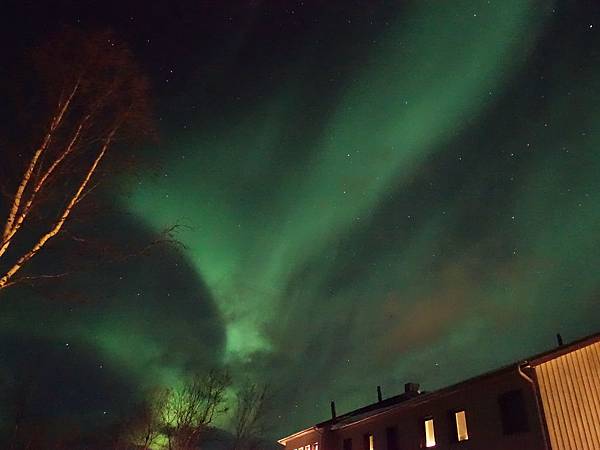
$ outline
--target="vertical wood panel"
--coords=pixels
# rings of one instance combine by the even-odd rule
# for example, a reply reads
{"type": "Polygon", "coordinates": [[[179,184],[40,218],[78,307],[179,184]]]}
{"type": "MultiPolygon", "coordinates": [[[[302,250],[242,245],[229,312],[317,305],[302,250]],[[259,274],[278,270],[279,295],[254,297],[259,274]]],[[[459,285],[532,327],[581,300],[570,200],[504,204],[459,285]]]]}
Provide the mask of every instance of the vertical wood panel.
{"type": "Polygon", "coordinates": [[[591,362],[583,366],[587,373],[587,379],[590,385],[590,391],[592,394],[589,399],[592,403],[595,417],[600,417],[600,378],[598,374],[600,373],[600,344],[596,344],[598,345],[595,350],[586,348],[586,352],[584,353],[586,356],[586,360],[591,362]],[[587,354],[596,355],[596,360],[594,363],[594,358],[589,358],[587,354]]]}
{"type": "Polygon", "coordinates": [[[577,358],[573,355],[575,357],[567,359],[568,366],[570,371],[575,374],[576,379],[583,381],[579,383],[570,383],[575,397],[581,399],[581,401],[577,402],[576,409],[577,414],[581,417],[581,421],[579,421],[580,430],[579,430],[583,438],[583,448],[593,450],[593,442],[589,440],[594,430],[588,426],[589,419],[588,418],[590,414],[587,408],[588,401],[586,392],[583,388],[585,382],[580,371],[578,366],[575,362],[577,358]]]}
{"type": "Polygon", "coordinates": [[[537,365],[535,369],[539,382],[540,393],[547,423],[551,446],[552,450],[596,450],[600,442],[600,342],[596,342],[587,346],[537,365]]]}
{"type": "Polygon", "coordinates": [[[556,440],[561,440],[565,438],[562,434],[558,419],[558,412],[556,408],[546,408],[547,401],[544,394],[550,389],[550,381],[548,375],[548,371],[544,370],[536,371],[539,383],[539,388],[541,393],[543,408],[544,408],[547,425],[548,430],[554,430],[550,435],[552,447],[556,440]]]}

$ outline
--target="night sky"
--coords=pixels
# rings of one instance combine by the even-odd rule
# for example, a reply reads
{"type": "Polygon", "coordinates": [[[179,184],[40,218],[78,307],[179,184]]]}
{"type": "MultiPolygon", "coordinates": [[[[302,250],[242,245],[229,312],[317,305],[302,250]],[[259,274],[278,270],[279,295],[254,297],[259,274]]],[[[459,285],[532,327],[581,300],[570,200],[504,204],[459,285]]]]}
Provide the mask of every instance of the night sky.
{"type": "MultiPolygon", "coordinates": [[[[19,286],[0,293],[0,382],[28,379],[37,387],[33,404],[40,416],[65,423],[104,424],[125,416],[137,399],[156,386],[175,386],[189,373],[228,366],[238,384],[246,377],[270,384],[273,395],[271,438],[279,437],[329,417],[329,400],[336,399],[338,413],[375,401],[377,384],[386,396],[399,393],[407,380],[432,390],[552,347],[558,331],[569,341],[600,330],[600,3],[593,1],[460,0],[446,1],[115,1],[95,1],[7,2],[0,8],[4,90],[25,51],[66,25],[86,29],[111,28],[129,44],[151,82],[159,138],[143,147],[152,163],[132,174],[107,180],[98,195],[115,208],[86,231],[118,244],[150,241],[177,222],[182,246],[159,246],[141,256],[91,268],[41,291],[19,286]]],[[[35,263],[40,268],[65,264],[71,256],[67,243],[58,243],[35,263]]]]}

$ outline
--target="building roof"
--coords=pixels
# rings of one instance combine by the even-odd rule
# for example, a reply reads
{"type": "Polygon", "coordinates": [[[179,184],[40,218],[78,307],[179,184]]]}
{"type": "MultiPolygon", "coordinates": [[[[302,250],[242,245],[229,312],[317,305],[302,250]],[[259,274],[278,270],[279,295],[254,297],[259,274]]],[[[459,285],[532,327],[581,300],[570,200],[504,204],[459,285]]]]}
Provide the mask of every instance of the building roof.
{"type": "Polygon", "coordinates": [[[525,360],[532,366],[536,366],[571,352],[587,346],[599,341],[600,341],[600,332],[582,338],[565,345],[559,346],[545,352],[533,356],[525,360]]]}
{"type": "Polygon", "coordinates": [[[277,441],[280,444],[285,446],[287,441],[293,439],[300,437],[309,433],[313,431],[318,431],[318,427],[316,426],[312,426],[310,427],[305,429],[297,432],[286,437],[282,438],[277,441]]]}
{"type": "Polygon", "coordinates": [[[285,445],[287,441],[299,437],[312,431],[317,431],[326,427],[333,429],[339,429],[397,409],[416,405],[451,393],[467,384],[519,368],[526,365],[534,367],[578,349],[594,343],[600,340],[600,333],[596,333],[570,343],[562,345],[546,351],[462,381],[435,391],[409,395],[405,393],[391,397],[375,403],[367,405],[331,419],[321,422],[313,426],[278,440],[280,444],[285,445]]]}

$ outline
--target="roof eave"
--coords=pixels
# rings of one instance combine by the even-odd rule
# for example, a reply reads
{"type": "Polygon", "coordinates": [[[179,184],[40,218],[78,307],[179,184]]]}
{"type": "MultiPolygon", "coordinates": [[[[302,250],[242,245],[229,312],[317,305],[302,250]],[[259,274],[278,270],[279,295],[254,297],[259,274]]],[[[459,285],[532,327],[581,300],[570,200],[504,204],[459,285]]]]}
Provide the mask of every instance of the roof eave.
{"type": "Polygon", "coordinates": [[[301,437],[304,435],[317,430],[317,426],[314,426],[307,428],[280,439],[277,442],[282,445],[285,446],[287,442],[289,440],[301,437]]]}

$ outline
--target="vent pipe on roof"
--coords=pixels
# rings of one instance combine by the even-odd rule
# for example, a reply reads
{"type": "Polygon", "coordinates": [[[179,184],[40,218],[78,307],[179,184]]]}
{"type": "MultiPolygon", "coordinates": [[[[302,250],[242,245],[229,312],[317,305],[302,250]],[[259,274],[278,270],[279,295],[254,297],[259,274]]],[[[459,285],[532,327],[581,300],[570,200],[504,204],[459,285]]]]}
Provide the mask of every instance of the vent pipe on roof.
{"type": "Polygon", "coordinates": [[[380,387],[378,384],[377,389],[378,402],[382,402],[383,398],[382,397],[381,385],[380,387]]]}
{"type": "Polygon", "coordinates": [[[563,346],[563,339],[560,333],[557,333],[556,336],[558,346],[563,346]]]}
{"type": "Polygon", "coordinates": [[[331,413],[332,419],[336,419],[336,413],[335,402],[333,401],[331,401],[331,413]]]}

